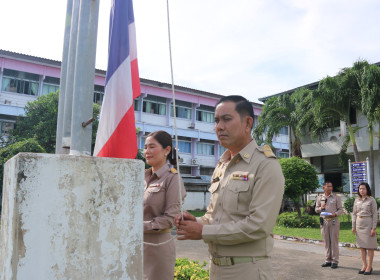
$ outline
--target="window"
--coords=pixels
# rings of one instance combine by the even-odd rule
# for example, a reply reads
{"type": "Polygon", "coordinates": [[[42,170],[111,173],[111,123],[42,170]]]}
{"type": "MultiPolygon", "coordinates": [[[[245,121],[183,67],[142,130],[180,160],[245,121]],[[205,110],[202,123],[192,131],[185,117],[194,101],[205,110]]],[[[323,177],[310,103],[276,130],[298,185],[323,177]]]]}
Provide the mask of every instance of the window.
{"type": "Polygon", "coordinates": [[[289,127],[285,126],[281,128],[279,132],[279,135],[288,135],[288,128],[289,127]]]}
{"type": "Polygon", "coordinates": [[[196,143],[197,153],[199,155],[212,155],[216,154],[214,152],[215,146],[214,144],[204,143],[196,143]]]}
{"type": "Polygon", "coordinates": [[[196,111],[196,120],[198,121],[214,123],[214,108],[209,106],[201,105],[200,106],[196,111]]]}
{"type": "Polygon", "coordinates": [[[287,152],[281,151],[277,151],[279,152],[276,152],[278,158],[289,158],[289,153],[287,152]]]}
{"type": "Polygon", "coordinates": [[[185,166],[180,166],[180,173],[183,174],[190,174],[191,176],[191,167],[185,166]]]}
{"type": "Polygon", "coordinates": [[[139,111],[140,107],[139,109],[140,100],[137,98],[135,99],[134,100],[134,105],[133,103],[134,107],[134,111],[139,111]]]}
{"type": "Polygon", "coordinates": [[[226,148],[220,145],[219,146],[219,158],[227,149],[226,148]]]}
{"type": "Polygon", "coordinates": [[[14,122],[4,121],[5,120],[0,120],[0,129],[1,133],[0,136],[8,136],[10,131],[14,129],[14,122]]]}
{"type": "Polygon", "coordinates": [[[143,101],[143,112],[148,113],[162,115],[166,115],[166,99],[161,97],[149,95],[147,95],[147,96],[143,101]]]}
{"type": "Polygon", "coordinates": [[[212,176],[213,172],[214,172],[214,168],[205,167],[201,167],[200,170],[200,175],[212,176]]]}
{"type": "Polygon", "coordinates": [[[45,95],[50,93],[52,92],[56,92],[59,88],[60,79],[58,78],[46,76],[43,82],[42,91],[41,95],[45,95]]]}
{"type": "MultiPolygon", "coordinates": [[[[191,119],[192,117],[192,112],[191,103],[182,101],[176,101],[176,117],[181,118],[187,119],[191,119]]],[[[173,106],[172,104],[170,114],[173,118],[174,117],[173,106]]]]}
{"type": "Polygon", "coordinates": [[[3,76],[2,87],[2,91],[11,92],[30,95],[36,96],[38,95],[39,81],[39,75],[14,70],[4,69],[3,76]]]}
{"type": "MultiPolygon", "coordinates": [[[[179,153],[191,153],[191,142],[183,141],[178,140],[178,147],[179,153]]],[[[174,139],[173,140],[173,146],[176,147],[176,143],[174,139]]]]}
{"type": "Polygon", "coordinates": [[[104,96],[104,86],[96,85],[94,87],[94,95],[93,102],[98,104],[101,105],[102,105],[102,103],[104,96]]]}

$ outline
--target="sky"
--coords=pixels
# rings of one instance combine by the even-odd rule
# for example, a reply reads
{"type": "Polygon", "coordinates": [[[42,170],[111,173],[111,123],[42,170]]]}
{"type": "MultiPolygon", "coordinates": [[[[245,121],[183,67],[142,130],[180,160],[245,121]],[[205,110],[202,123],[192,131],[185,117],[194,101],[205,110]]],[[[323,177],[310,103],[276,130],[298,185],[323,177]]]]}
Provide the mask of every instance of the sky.
{"type": "MultiPolygon", "coordinates": [[[[376,0],[232,0],[169,0],[169,9],[174,79],[176,85],[223,95],[237,94],[242,95],[251,101],[260,103],[257,99],[318,81],[328,75],[333,76],[342,68],[351,66],[357,59],[365,59],[372,63],[380,62],[380,1],[376,0]]],[[[61,61],[62,57],[63,38],[67,0],[0,0],[0,49],[61,61]]],[[[171,83],[166,0],[134,0],[134,8],[140,77],[147,79],[171,83]]],[[[96,64],[97,69],[107,70],[109,16],[111,0],[100,0],[96,64]]]]}

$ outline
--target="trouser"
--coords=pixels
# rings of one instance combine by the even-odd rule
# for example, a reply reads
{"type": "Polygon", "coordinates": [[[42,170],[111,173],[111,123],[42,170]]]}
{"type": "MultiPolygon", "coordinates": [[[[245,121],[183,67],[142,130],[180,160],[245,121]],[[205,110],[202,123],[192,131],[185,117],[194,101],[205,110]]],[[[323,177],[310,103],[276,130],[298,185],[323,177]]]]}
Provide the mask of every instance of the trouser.
{"type": "Polygon", "coordinates": [[[325,244],[326,255],[325,260],[326,262],[330,262],[338,264],[339,260],[339,237],[340,223],[338,218],[334,218],[334,219],[328,221],[324,219],[323,226],[321,226],[321,231],[325,244]]]}
{"type": "Polygon", "coordinates": [[[242,263],[231,265],[221,266],[215,265],[210,259],[210,280],[248,280],[274,280],[271,261],[269,257],[264,259],[259,260],[255,260],[252,262],[246,263],[242,263]]]}

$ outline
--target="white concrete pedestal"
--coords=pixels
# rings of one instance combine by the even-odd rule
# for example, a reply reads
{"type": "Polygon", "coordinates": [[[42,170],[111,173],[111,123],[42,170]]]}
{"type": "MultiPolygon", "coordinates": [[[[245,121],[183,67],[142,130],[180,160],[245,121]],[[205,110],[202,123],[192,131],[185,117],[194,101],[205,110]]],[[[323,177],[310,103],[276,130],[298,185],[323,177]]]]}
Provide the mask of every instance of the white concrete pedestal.
{"type": "Polygon", "coordinates": [[[1,222],[0,279],[135,279],[142,279],[143,221],[143,195],[144,165],[142,161],[134,160],[48,154],[21,153],[6,162],[4,176],[3,205],[1,222]]]}

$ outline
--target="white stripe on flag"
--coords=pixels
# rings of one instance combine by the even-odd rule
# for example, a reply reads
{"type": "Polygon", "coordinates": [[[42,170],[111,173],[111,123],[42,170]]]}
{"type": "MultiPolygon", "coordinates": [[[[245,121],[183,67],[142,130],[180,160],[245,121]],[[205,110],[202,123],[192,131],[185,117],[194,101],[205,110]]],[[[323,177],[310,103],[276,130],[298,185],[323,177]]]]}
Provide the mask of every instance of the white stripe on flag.
{"type": "Polygon", "coordinates": [[[99,122],[98,133],[96,139],[96,144],[95,146],[94,155],[97,155],[111,136],[124,116],[133,104],[133,97],[131,75],[131,63],[129,55],[109,79],[105,89],[105,93],[100,116],[101,122],[99,122]]]}
{"type": "Polygon", "coordinates": [[[136,36],[135,23],[133,22],[131,23],[130,23],[128,27],[129,31],[129,56],[131,61],[132,61],[137,58],[137,51],[136,36]]]}

